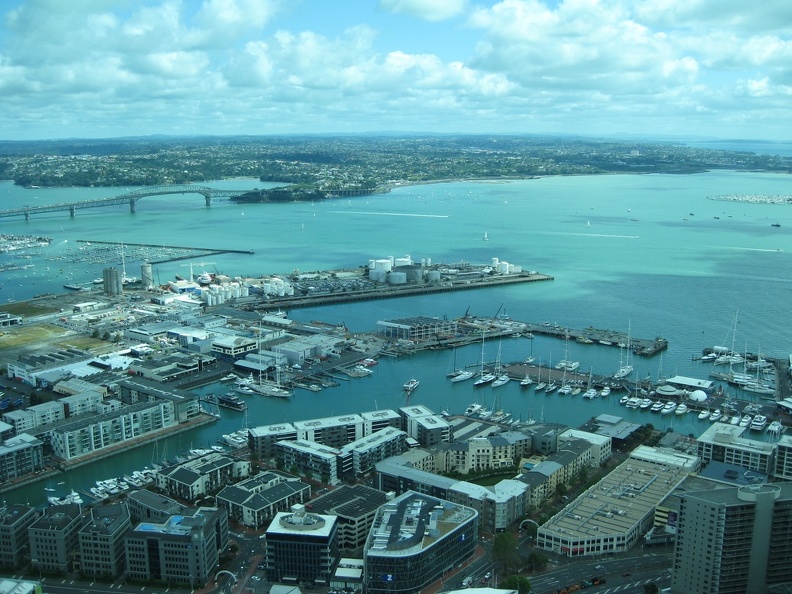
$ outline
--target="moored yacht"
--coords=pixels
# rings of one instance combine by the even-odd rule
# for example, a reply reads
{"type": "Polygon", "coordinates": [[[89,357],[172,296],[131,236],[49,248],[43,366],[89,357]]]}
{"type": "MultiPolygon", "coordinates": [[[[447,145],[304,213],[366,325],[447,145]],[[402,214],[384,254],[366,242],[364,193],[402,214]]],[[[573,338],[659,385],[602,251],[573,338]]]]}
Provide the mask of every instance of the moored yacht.
{"type": "Polygon", "coordinates": [[[675,411],[676,416],[677,415],[682,415],[687,413],[689,409],[687,405],[684,403],[680,403],[677,407],[675,411]]]}
{"type": "Polygon", "coordinates": [[[661,414],[665,415],[668,414],[672,413],[677,408],[677,404],[673,401],[668,401],[663,407],[661,410],[661,414]]]}
{"type": "Polygon", "coordinates": [[[760,414],[756,414],[753,418],[749,426],[751,430],[758,431],[762,431],[766,427],[767,423],[767,417],[760,414]]]}

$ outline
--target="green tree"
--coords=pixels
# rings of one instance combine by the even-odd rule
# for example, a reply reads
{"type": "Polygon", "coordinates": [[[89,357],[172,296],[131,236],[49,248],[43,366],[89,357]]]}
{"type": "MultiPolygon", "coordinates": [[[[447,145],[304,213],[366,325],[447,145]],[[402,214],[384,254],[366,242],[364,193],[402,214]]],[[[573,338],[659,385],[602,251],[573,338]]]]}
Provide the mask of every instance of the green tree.
{"type": "Polygon", "coordinates": [[[505,573],[509,573],[516,570],[519,566],[521,562],[518,550],[518,544],[514,535],[509,532],[504,532],[497,535],[494,542],[493,551],[493,556],[496,562],[500,564],[505,573]]]}
{"type": "Polygon", "coordinates": [[[537,551],[534,551],[529,554],[527,563],[530,568],[534,571],[540,571],[544,569],[548,564],[549,560],[545,555],[537,551]]]}
{"type": "Polygon", "coordinates": [[[500,581],[498,585],[499,589],[504,589],[517,590],[521,594],[527,594],[531,592],[531,584],[529,579],[523,576],[513,574],[500,581]]]}
{"type": "Polygon", "coordinates": [[[653,583],[649,583],[644,585],[644,594],[658,594],[659,590],[658,586],[653,583]]]}

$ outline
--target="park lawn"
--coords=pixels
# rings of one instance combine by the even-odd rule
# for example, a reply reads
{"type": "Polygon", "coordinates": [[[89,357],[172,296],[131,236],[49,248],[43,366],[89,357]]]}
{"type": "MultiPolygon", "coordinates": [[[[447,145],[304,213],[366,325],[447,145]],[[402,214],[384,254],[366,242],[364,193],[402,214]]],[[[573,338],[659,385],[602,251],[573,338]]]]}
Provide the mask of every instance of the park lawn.
{"type": "Polygon", "coordinates": [[[21,348],[41,343],[45,350],[54,349],[60,349],[69,347],[83,350],[87,350],[106,345],[105,341],[69,332],[67,336],[63,336],[64,330],[60,327],[49,324],[38,324],[34,325],[22,325],[10,327],[0,333],[0,349],[11,348],[21,348]]]}

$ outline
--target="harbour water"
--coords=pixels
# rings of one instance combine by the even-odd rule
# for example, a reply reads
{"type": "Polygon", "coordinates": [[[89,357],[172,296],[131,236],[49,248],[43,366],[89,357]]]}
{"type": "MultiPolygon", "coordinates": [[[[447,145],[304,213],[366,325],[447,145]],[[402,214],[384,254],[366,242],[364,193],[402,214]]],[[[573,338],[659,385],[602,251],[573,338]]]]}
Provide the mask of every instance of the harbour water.
{"type": "MultiPolygon", "coordinates": [[[[547,178],[504,182],[462,182],[398,188],[389,194],[312,203],[243,205],[217,200],[207,209],[200,195],[151,197],[140,201],[134,214],[121,207],[42,215],[29,219],[0,219],[0,232],[50,236],[53,243],[23,261],[32,267],[0,274],[0,302],[63,290],[65,280],[90,283],[104,265],[56,265],[47,257],[78,248],[77,240],[176,245],[255,251],[253,255],[219,255],[193,266],[232,275],[255,275],[364,266],[369,259],[410,254],[414,259],[431,258],[432,262],[490,262],[494,257],[553,276],[555,281],[291,311],[291,319],[344,323],[351,332],[377,331],[376,321],[416,316],[506,315],[516,320],[556,323],[573,328],[612,328],[642,338],[665,337],[670,345],[662,357],[634,358],[634,377],[684,375],[705,379],[712,367],[690,360],[706,346],[731,344],[731,327],[737,314],[736,348],[778,357],[788,356],[792,257],[792,213],[787,206],[718,202],[707,197],[723,194],[791,194],[790,176],[726,171],[687,175],[633,175],[547,178]]],[[[472,382],[451,383],[444,377],[451,364],[451,351],[429,351],[395,360],[382,359],[372,375],[317,392],[298,390],[291,400],[248,396],[248,414],[222,408],[219,423],[148,445],[115,458],[70,471],[57,490],[84,489],[101,479],[129,472],[186,449],[208,447],[221,435],[242,427],[402,406],[404,382],[413,377],[421,381],[409,401],[459,414],[473,401],[510,411],[514,416],[576,425],[603,412],[696,436],[709,425],[692,414],[662,416],[620,406],[617,398],[572,401],[570,396],[541,396],[512,382],[499,388],[472,388],[472,382]]],[[[531,354],[544,363],[567,358],[581,362],[580,370],[611,374],[619,367],[619,348],[571,343],[566,358],[563,340],[538,336],[533,340],[513,338],[485,345],[485,360],[494,361],[500,345],[503,361],[519,361],[531,354]]],[[[0,181],[3,208],[118,195],[126,189],[24,189],[0,181]]],[[[154,279],[161,282],[187,273],[183,261],[156,265],[154,279]]],[[[42,483],[5,495],[7,501],[44,501],[42,483]]],[[[481,345],[471,345],[456,351],[457,366],[480,361],[481,345]]],[[[249,188],[273,186],[253,179],[206,183],[213,187],[249,188]]],[[[1,254],[0,262],[23,262],[18,255],[1,254]]],[[[139,263],[126,263],[127,271],[139,277],[139,263]]],[[[225,386],[201,387],[200,392],[220,392],[225,386]]]]}

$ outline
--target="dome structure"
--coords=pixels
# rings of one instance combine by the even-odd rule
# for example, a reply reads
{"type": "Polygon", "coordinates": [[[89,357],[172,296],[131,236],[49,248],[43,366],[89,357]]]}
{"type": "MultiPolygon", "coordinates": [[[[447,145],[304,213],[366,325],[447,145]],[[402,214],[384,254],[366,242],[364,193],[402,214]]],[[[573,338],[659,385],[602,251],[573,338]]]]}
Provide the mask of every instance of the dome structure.
{"type": "Polygon", "coordinates": [[[697,402],[701,402],[706,401],[707,397],[706,393],[701,390],[695,390],[689,395],[690,400],[697,402]]]}

